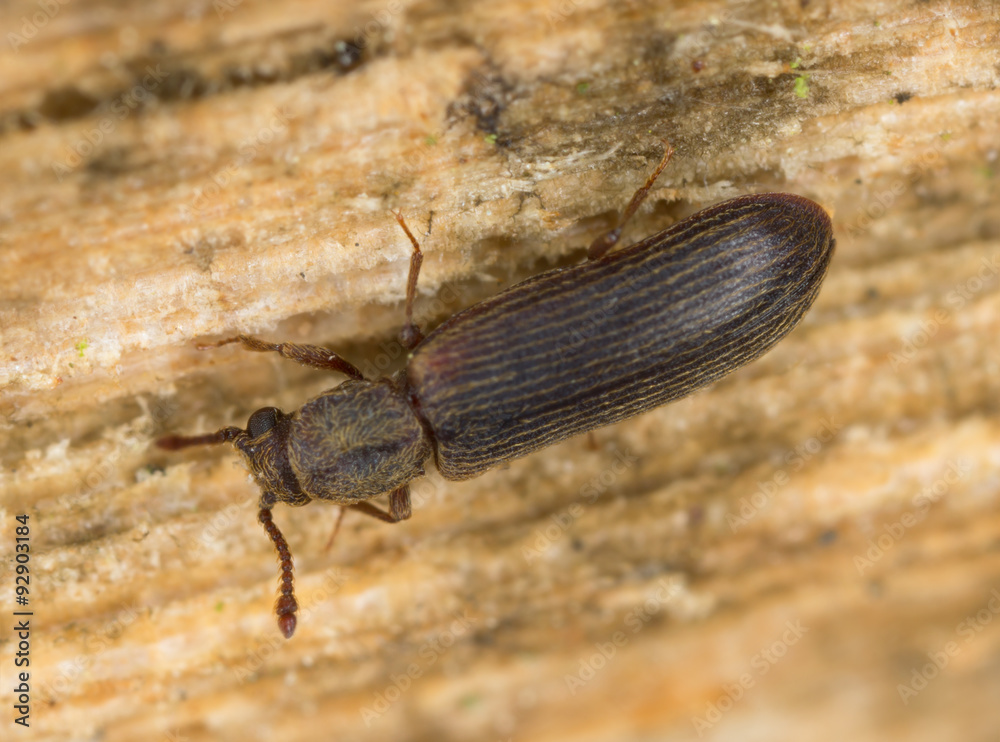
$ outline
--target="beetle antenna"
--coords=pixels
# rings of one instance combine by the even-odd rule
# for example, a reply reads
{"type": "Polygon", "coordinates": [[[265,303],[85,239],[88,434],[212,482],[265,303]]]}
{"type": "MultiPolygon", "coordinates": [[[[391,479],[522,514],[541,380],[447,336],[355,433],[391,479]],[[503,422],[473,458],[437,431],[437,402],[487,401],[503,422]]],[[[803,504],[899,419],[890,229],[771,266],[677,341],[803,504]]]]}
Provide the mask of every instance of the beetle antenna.
{"type": "Polygon", "coordinates": [[[173,451],[191,446],[231,442],[240,434],[245,433],[243,429],[235,427],[226,427],[214,433],[195,436],[166,435],[156,440],[156,445],[161,448],[173,451]]]}
{"type": "Polygon", "coordinates": [[[281,573],[279,580],[281,594],[276,603],[275,608],[279,628],[286,639],[291,638],[295,631],[297,620],[295,614],[298,608],[298,604],[294,595],[293,580],[293,560],[286,540],[273,520],[270,508],[261,508],[258,514],[258,519],[274,544],[280,561],[281,573]]]}

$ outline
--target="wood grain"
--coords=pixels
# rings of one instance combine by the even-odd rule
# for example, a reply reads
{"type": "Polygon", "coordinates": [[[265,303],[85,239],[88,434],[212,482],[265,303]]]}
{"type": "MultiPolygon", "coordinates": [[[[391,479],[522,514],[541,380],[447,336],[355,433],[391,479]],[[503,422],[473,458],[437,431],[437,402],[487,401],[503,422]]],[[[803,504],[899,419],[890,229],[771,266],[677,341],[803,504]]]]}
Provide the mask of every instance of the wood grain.
{"type": "Polygon", "coordinates": [[[1000,237],[998,7],[984,2],[829,2],[387,2],[43,3],[15,0],[0,8],[0,428],[4,737],[44,740],[392,739],[403,740],[941,739],[992,740],[1000,721],[1000,373],[1000,237]],[[296,558],[301,625],[290,643],[280,638],[272,614],[276,568],[271,545],[255,520],[256,491],[228,449],[169,455],[149,447],[156,435],[239,424],[264,404],[291,410],[339,379],[231,347],[198,353],[193,342],[247,332],[278,340],[328,344],[368,373],[392,369],[410,248],[389,210],[402,209],[426,252],[417,318],[426,328],[520,278],[580,260],[656,163],[665,137],[678,151],[624,240],[640,239],[709,204],[743,193],[778,189],[811,197],[833,212],[837,249],[827,281],[806,321],[768,355],[699,395],[457,484],[433,474],[414,489],[414,518],[394,527],[349,516],[335,546],[324,551],[337,511],[320,504],[274,511],[296,558]],[[28,514],[31,531],[31,728],[14,730],[13,540],[17,514],[28,514]]]}

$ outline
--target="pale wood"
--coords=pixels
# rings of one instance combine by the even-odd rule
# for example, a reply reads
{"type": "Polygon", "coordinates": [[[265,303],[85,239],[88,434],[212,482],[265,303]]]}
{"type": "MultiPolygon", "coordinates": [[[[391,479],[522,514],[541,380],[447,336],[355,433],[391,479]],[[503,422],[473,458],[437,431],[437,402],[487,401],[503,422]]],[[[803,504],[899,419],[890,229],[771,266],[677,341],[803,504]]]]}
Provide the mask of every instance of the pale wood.
{"type": "Polygon", "coordinates": [[[1000,583],[1000,291],[998,19],[996,5],[941,2],[676,3],[583,1],[243,3],[66,3],[16,51],[10,39],[41,5],[14,1],[0,9],[0,202],[2,479],[4,739],[12,728],[11,553],[16,514],[29,513],[32,536],[32,729],[20,739],[659,740],[697,738],[695,722],[747,673],[753,684],[703,737],[748,740],[992,740],[1000,723],[1000,619],[988,606],[1000,583]],[[751,190],[783,189],[816,198],[834,214],[838,244],[829,279],[808,319],[770,355],[698,396],[457,485],[432,474],[416,486],[413,520],[393,527],[349,514],[335,546],[323,552],[337,511],[322,504],[274,512],[296,555],[298,593],[307,610],[292,642],[280,639],[271,610],[278,575],[271,545],[255,520],[256,491],[228,449],[166,454],[149,447],[154,436],[240,424],[263,404],[292,409],[338,379],[232,346],[200,354],[192,343],[248,331],[278,340],[328,343],[356,363],[375,362],[401,325],[409,245],[389,211],[402,209],[426,251],[417,315],[425,327],[533,272],[578,260],[655,165],[665,137],[678,153],[628,232],[642,237],[707,204],[751,190]],[[898,687],[953,641],[957,653],[923,691],[903,704],[898,687]],[[112,104],[159,64],[167,73],[150,99],[119,121],[112,104]],[[369,23],[359,67],[345,73],[326,62],[369,23]],[[772,667],[757,654],[781,639],[789,621],[808,630],[772,667]],[[581,688],[567,681],[616,637],[621,645],[581,688]],[[417,676],[381,716],[366,716],[409,670],[417,676]],[[111,127],[78,163],[71,156],[105,120],[111,127]],[[951,474],[926,511],[915,498],[951,474]],[[755,493],[771,489],[762,508],[741,511],[755,493]],[[886,550],[858,563],[881,537],[886,550]],[[636,460],[616,471],[616,452],[636,460]]]}

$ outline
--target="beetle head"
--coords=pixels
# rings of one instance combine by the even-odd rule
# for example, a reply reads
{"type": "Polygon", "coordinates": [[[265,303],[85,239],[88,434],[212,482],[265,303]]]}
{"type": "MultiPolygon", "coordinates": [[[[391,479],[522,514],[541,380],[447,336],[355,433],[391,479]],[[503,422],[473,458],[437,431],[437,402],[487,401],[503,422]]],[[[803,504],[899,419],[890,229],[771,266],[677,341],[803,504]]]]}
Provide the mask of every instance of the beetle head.
{"type": "Polygon", "coordinates": [[[288,460],[288,438],[293,417],[274,407],[265,407],[253,412],[248,421],[246,431],[236,436],[232,442],[241,454],[251,473],[262,491],[261,505],[266,507],[278,501],[293,505],[304,505],[310,501],[310,497],[303,493],[288,460]]]}

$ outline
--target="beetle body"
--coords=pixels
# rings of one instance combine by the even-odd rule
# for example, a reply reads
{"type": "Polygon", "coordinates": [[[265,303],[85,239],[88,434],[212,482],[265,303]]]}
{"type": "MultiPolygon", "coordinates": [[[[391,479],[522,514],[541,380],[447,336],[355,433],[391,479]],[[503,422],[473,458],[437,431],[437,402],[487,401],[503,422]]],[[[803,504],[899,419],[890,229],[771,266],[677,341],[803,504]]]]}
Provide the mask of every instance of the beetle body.
{"type": "MultiPolygon", "coordinates": [[[[279,624],[287,637],[295,627],[290,554],[269,513],[276,501],[300,506],[314,499],[331,500],[393,523],[410,515],[407,483],[420,474],[431,455],[444,478],[461,480],[574,435],[617,422],[693,392],[762,355],[794,327],[815,299],[834,250],[831,222],[824,209],[806,198],[773,192],[740,197],[706,209],[643,241],[575,266],[541,273],[453,316],[424,338],[409,320],[401,336],[412,340],[406,368],[391,379],[365,379],[354,366],[323,347],[268,343],[243,335],[217,344],[239,341],[250,350],[275,352],[304,364],[340,371],[353,377],[288,414],[267,407],[253,414],[246,429],[227,428],[206,436],[164,438],[158,443],[165,448],[228,441],[236,446],[262,490],[259,516],[282,557],[282,596],[278,603],[279,624]],[[388,514],[366,501],[385,492],[391,494],[388,514]]],[[[406,304],[409,319],[420,262],[419,247],[415,244],[406,304]]],[[[657,174],[637,194],[625,215],[632,214],[657,174]]],[[[616,241],[620,227],[604,245],[594,242],[600,255],[616,241]]]]}
{"type": "Polygon", "coordinates": [[[349,380],[307,402],[283,424],[237,444],[262,489],[287,504],[300,505],[316,498],[351,505],[401,487],[423,473],[422,463],[433,454],[442,476],[457,480],[473,477],[496,465],[601,426],[617,422],[689,394],[762,355],[796,325],[815,298],[831,256],[832,234],[828,215],[812,201],[785,193],[739,197],[698,213],[659,234],[597,260],[540,274],[453,316],[420,342],[410,355],[406,370],[394,379],[349,380]]]}

